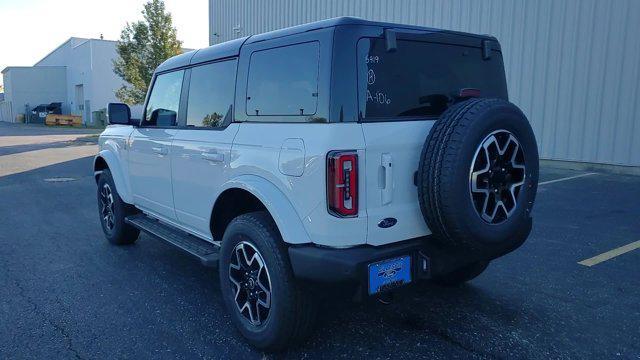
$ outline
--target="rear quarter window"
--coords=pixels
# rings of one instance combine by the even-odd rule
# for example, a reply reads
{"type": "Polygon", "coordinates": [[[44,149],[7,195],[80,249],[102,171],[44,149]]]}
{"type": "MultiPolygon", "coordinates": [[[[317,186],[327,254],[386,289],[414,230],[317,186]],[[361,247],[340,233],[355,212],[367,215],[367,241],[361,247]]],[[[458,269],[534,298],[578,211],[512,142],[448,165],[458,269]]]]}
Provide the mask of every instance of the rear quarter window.
{"type": "Polygon", "coordinates": [[[316,114],[318,98],[319,42],[310,42],[257,51],[252,54],[250,60],[247,89],[246,111],[253,121],[260,121],[260,117],[277,116],[304,116],[316,114]]]}
{"type": "Polygon", "coordinates": [[[482,50],[478,48],[447,44],[408,40],[397,40],[397,49],[393,52],[387,52],[384,39],[376,38],[361,38],[358,43],[358,95],[361,118],[366,121],[384,121],[401,120],[409,118],[436,118],[455,102],[455,96],[462,88],[472,88],[479,89],[482,97],[508,99],[502,59],[500,52],[494,51],[489,59],[482,59],[482,50]]]}

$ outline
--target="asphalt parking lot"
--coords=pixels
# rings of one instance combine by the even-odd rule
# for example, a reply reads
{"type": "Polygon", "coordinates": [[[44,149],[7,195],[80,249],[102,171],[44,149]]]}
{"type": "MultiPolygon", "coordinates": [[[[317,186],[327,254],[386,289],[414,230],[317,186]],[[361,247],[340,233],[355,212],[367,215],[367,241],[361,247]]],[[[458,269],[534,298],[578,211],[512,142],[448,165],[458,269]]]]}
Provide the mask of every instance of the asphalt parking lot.
{"type": "Polygon", "coordinates": [[[458,288],[444,288],[425,283],[399,291],[389,306],[373,300],[355,304],[338,297],[323,304],[316,332],[310,340],[280,355],[267,355],[250,348],[236,332],[224,310],[218,287],[216,270],[202,267],[196,259],[144,234],[134,246],[114,247],[104,240],[98,220],[91,154],[96,148],[86,131],[54,130],[0,125],[0,358],[83,358],[306,358],[611,358],[640,359],[640,248],[595,264],[604,255],[582,266],[584,260],[640,240],[640,177],[542,168],[532,235],[521,249],[493,262],[487,271],[471,283],[458,288]]]}

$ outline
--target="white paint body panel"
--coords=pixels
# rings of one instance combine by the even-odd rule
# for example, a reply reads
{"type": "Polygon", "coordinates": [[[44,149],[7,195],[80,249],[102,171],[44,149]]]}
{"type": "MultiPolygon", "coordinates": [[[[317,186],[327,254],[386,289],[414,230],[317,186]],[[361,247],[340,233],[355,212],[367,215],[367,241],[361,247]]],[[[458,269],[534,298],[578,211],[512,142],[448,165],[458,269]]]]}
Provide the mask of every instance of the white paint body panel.
{"type": "Polygon", "coordinates": [[[110,170],[113,179],[119,194],[122,200],[127,203],[133,203],[133,197],[131,189],[129,173],[129,163],[128,140],[133,130],[133,126],[111,125],[106,128],[99,138],[99,151],[94,160],[94,164],[99,157],[105,160],[110,170]]]}
{"type": "MultiPolygon", "coordinates": [[[[365,200],[360,206],[361,212],[357,218],[338,218],[328,214],[326,202],[326,153],[332,150],[358,150],[359,155],[364,157],[364,141],[360,124],[292,123],[242,123],[234,142],[230,164],[232,177],[251,175],[257,176],[274,185],[286,198],[291,204],[295,212],[295,217],[287,218],[284,227],[288,226],[288,222],[302,221],[307,235],[314,244],[338,247],[347,247],[366,243],[366,230],[367,222],[365,200]],[[288,162],[304,162],[304,169],[300,176],[285,175],[281,170],[281,148],[286,147],[291,148],[291,139],[303,139],[304,151],[292,150],[287,151],[288,162]]],[[[360,178],[359,187],[364,188],[364,179],[360,178]]],[[[284,239],[288,242],[298,242],[294,239],[284,239]]]]}
{"type": "Polygon", "coordinates": [[[129,173],[134,205],[144,211],[150,212],[170,220],[176,219],[174,208],[171,175],[171,165],[172,141],[177,131],[176,129],[142,128],[134,128],[129,140],[129,173]]]}
{"type": "Polygon", "coordinates": [[[425,139],[432,125],[433,121],[411,121],[407,122],[329,124],[321,123],[234,123],[222,130],[158,129],[109,126],[100,137],[100,155],[107,161],[122,199],[161,220],[209,241],[214,241],[210,229],[212,209],[218,196],[228,189],[237,188],[249,191],[263,203],[274,219],[285,242],[295,244],[308,243],[341,248],[365,244],[382,245],[430,234],[421,215],[413,176],[418,167],[420,153],[425,139]],[[359,158],[359,214],[353,218],[338,218],[327,212],[326,189],[326,154],[333,150],[356,150],[359,158]],[[380,220],[390,217],[398,219],[396,226],[384,229],[377,226],[380,220]]]}
{"type": "Polygon", "coordinates": [[[422,148],[434,121],[398,121],[392,122],[363,123],[362,128],[366,145],[366,163],[359,166],[366,181],[366,197],[368,220],[368,230],[367,243],[374,245],[380,245],[402,240],[428,235],[430,232],[422,216],[418,200],[417,188],[414,183],[414,175],[418,169],[422,148]],[[386,218],[397,218],[397,224],[389,228],[379,228],[377,223],[386,218]]]}
{"type": "Polygon", "coordinates": [[[253,175],[241,175],[230,180],[221,187],[219,193],[229,189],[242,189],[251,193],[263,203],[268,211],[272,216],[285,242],[291,244],[302,244],[311,243],[312,241],[302,223],[297,217],[297,213],[290,201],[281,190],[269,181],[261,177],[253,175]]]}
{"type": "Polygon", "coordinates": [[[201,237],[212,240],[210,229],[210,216],[218,193],[221,187],[229,177],[229,160],[233,140],[239,128],[239,124],[235,123],[222,130],[196,130],[182,129],[178,130],[172,144],[171,159],[171,171],[174,203],[177,220],[192,230],[201,237]]]}

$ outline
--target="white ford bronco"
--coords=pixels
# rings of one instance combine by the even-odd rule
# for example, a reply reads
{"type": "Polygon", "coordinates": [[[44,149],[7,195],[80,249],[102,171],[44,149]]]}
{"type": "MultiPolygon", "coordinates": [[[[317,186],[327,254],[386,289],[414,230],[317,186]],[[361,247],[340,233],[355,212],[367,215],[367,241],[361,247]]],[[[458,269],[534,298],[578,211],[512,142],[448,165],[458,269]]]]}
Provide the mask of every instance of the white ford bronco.
{"type": "Polygon", "coordinates": [[[127,104],[109,104],[109,125],[99,138],[100,150],[94,163],[100,219],[106,238],[114,244],[134,244],[141,230],[168,242],[218,268],[222,295],[234,324],[254,347],[277,350],[310,334],[317,304],[313,293],[321,284],[345,284],[359,294],[374,296],[423,279],[453,286],[478,276],[492,260],[518,248],[530,234],[538,176],[538,148],[529,121],[508,99],[501,48],[494,37],[348,18],[336,18],[239,39],[173,57],[156,68],[140,121],[132,119],[127,104]]]}

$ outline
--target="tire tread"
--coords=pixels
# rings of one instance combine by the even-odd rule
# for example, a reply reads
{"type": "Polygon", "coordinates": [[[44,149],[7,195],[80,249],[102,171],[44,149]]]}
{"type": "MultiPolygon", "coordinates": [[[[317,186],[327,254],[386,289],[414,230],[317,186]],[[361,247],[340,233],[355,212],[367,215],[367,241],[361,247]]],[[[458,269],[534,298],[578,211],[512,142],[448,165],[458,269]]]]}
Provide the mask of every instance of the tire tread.
{"type": "Polygon", "coordinates": [[[281,350],[290,344],[304,340],[309,336],[314,327],[317,306],[314,300],[305,289],[294,277],[288,257],[288,253],[275,223],[269,214],[265,211],[258,211],[241,215],[234,219],[231,223],[242,224],[252,227],[267,236],[271,240],[260,243],[270,248],[267,250],[275,256],[277,265],[283,269],[284,279],[287,288],[292,290],[290,294],[284,294],[283,298],[288,296],[295,308],[290,311],[285,311],[283,319],[278,320],[284,322],[283,331],[272,343],[264,345],[256,344],[258,346],[266,350],[273,351],[281,350]]]}
{"type": "Polygon", "coordinates": [[[455,218],[452,214],[457,210],[452,202],[444,200],[451,197],[451,191],[455,191],[453,185],[456,162],[471,124],[484,112],[490,107],[502,105],[512,105],[505,100],[489,98],[472,98],[452,106],[443,113],[430,132],[423,147],[418,175],[418,187],[420,207],[428,225],[437,240],[444,245],[472,248],[478,245],[473,239],[466,235],[461,223],[457,223],[451,220],[455,218]]]}

